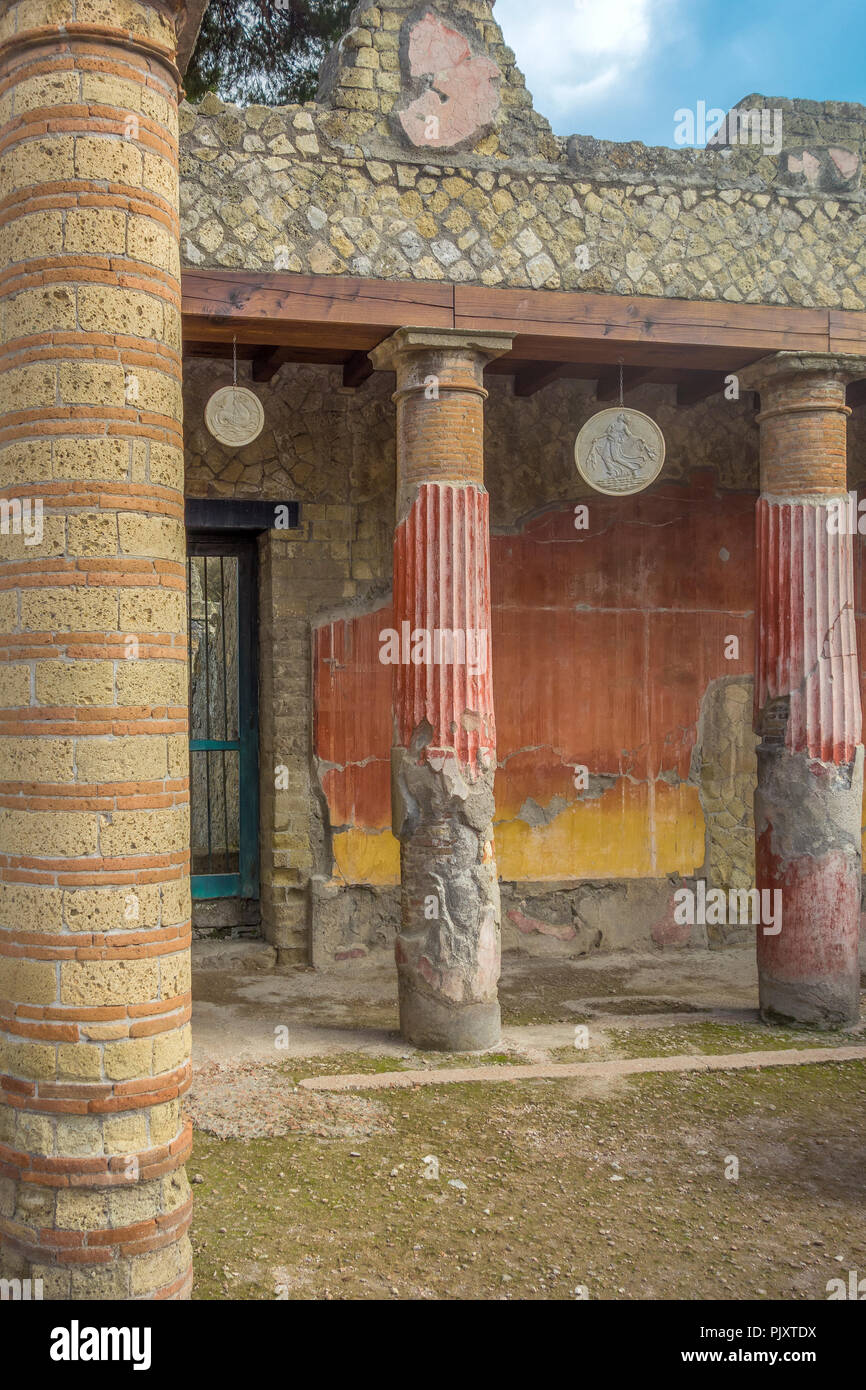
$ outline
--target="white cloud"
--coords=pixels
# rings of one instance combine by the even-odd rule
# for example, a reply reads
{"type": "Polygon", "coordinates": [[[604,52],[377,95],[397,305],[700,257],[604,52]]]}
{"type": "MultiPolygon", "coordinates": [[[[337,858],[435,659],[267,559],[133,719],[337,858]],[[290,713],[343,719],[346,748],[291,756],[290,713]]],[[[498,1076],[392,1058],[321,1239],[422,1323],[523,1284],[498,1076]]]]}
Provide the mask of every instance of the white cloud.
{"type": "Polygon", "coordinates": [[[649,62],[654,48],[661,45],[666,36],[663,18],[671,0],[539,0],[534,7],[527,7],[524,0],[497,0],[495,16],[502,27],[506,42],[512,47],[535,100],[536,109],[556,122],[556,117],[588,108],[633,76],[642,63],[649,62]]]}
{"type": "Polygon", "coordinates": [[[590,104],[615,86],[620,76],[620,68],[618,64],[613,64],[587,80],[574,84],[556,83],[548,89],[551,97],[558,107],[564,110],[571,109],[590,104]]]}

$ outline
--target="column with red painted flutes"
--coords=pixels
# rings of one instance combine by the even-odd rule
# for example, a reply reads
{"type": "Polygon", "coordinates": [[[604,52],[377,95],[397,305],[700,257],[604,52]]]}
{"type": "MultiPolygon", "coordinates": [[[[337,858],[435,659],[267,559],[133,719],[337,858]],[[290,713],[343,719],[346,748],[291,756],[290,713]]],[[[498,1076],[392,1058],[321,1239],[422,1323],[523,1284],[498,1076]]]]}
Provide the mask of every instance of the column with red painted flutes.
{"type": "Polygon", "coordinates": [[[483,370],[487,362],[509,350],[512,335],[404,328],[370,354],[377,368],[397,371],[397,520],[394,551],[395,628],[384,658],[393,662],[392,820],[401,848],[401,920],[396,944],[402,1036],[417,1046],[451,1050],[482,1049],[499,1039],[500,908],[493,835],[493,788],[496,762],[491,660],[489,540],[489,499],[483,483],[483,370]]]}
{"type": "Polygon", "coordinates": [[[780,910],[763,914],[757,929],[760,1006],[765,1019],[829,1027],[846,1025],[859,1018],[859,946],[863,756],[853,577],[854,530],[847,496],[845,384],[866,374],[866,360],[825,354],[780,353],[755,365],[741,377],[761,391],[761,494],[757,509],[757,564],[755,729],[760,738],[755,815],[757,888],[780,910]]]}

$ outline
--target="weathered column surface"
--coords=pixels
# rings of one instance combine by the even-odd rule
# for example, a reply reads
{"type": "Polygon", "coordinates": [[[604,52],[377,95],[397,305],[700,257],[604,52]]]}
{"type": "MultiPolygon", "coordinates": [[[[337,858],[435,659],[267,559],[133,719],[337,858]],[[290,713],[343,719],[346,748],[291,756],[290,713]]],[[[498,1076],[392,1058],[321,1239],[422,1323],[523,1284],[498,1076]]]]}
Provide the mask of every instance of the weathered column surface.
{"type": "Polygon", "coordinates": [[[866,374],[866,360],[820,354],[782,353],[758,363],[740,376],[761,391],[761,495],[757,508],[757,554],[755,728],[760,737],[755,815],[757,887],[780,893],[781,929],[774,935],[758,925],[757,940],[761,1013],[767,1019],[826,1026],[850,1024],[859,1017],[858,943],[860,918],[863,756],[853,577],[854,535],[850,534],[846,476],[846,382],[866,374]]]}
{"type": "Polygon", "coordinates": [[[402,915],[396,944],[402,1036],[418,1046],[451,1050],[482,1049],[499,1039],[500,906],[492,829],[495,739],[491,662],[489,544],[489,499],[483,484],[483,370],[486,363],[509,349],[512,335],[403,329],[370,354],[377,368],[397,371],[397,522],[394,553],[394,606],[398,651],[395,655],[392,802],[393,829],[401,844],[402,915]]]}
{"type": "Polygon", "coordinates": [[[0,371],[0,496],[6,500],[0,546],[0,1197],[0,1268],[4,1277],[42,1279],[45,1298],[182,1297],[190,1286],[189,1192],[182,1166],[190,1142],[179,1099],[188,1082],[189,932],[185,598],[181,411],[175,31],[167,7],[117,0],[27,0],[0,8],[0,309],[4,320],[0,371]]]}

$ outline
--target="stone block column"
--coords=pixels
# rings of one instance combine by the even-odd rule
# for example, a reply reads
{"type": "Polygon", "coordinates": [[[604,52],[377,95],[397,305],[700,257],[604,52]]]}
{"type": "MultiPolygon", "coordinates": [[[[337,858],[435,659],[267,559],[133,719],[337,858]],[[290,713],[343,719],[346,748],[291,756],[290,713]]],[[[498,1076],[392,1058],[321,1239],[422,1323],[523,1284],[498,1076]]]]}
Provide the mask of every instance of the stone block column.
{"type": "Polygon", "coordinates": [[[740,378],[761,391],[760,433],[761,494],[757,508],[757,555],[755,729],[760,737],[755,815],[757,887],[778,894],[782,918],[779,930],[756,929],[761,1011],[764,1019],[829,1027],[849,1024],[859,1019],[859,947],[863,757],[853,575],[854,536],[850,534],[846,474],[846,382],[866,374],[866,359],[782,353],[750,367],[740,378]]]}
{"type": "Polygon", "coordinates": [[[190,1198],[183,1168],[191,1137],[180,1111],[189,1071],[189,862],[185,562],[181,405],[176,32],[169,7],[125,0],[26,0],[0,6],[0,510],[0,1233],[1,1275],[42,1280],[45,1298],[165,1298],[190,1291],[190,1198]]]}
{"type": "Polygon", "coordinates": [[[394,551],[394,662],[392,780],[393,829],[401,844],[402,912],[396,945],[402,1035],[416,1046],[447,1050],[484,1049],[499,1039],[500,908],[492,825],[495,764],[495,728],[492,691],[488,497],[483,482],[483,371],[485,364],[509,349],[512,335],[403,328],[370,354],[377,368],[397,371],[397,520],[394,551]]]}

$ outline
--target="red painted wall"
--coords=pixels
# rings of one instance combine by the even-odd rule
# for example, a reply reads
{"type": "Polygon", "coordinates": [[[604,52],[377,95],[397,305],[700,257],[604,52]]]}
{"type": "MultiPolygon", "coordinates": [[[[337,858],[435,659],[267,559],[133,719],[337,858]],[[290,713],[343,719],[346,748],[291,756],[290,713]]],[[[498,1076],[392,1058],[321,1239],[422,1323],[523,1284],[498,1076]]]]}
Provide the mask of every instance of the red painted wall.
{"type": "MultiPolygon", "coordinates": [[[[663,484],[631,498],[590,498],[588,530],[575,530],[573,507],[548,511],[527,523],[520,534],[493,536],[491,551],[493,607],[493,677],[499,768],[496,785],[497,821],[510,822],[528,796],[544,808],[555,795],[574,803],[573,769],[576,763],[619,779],[605,797],[606,834],[617,837],[617,816],[623,820],[623,874],[647,872],[629,848],[629,835],[640,837],[640,806],[647,795],[671,798],[661,773],[687,779],[701,700],[711,679],[753,671],[755,493],[716,493],[713,474],[695,473],[689,485],[663,484]],[[739,637],[739,660],[725,659],[725,638],[739,637]]],[[[391,607],[317,629],[315,648],[316,754],[329,768],[322,777],[333,825],[377,832],[390,825],[389,778],[391,668],[379,663],[379,631],[394,624],[391,607]]],[[[354,876],[384,879],[387,855],[382,837],[369,862],[375,867],[354,876]]],[[[538,878],[552,877],[550,865],[538,864],[538,878]]]]}

